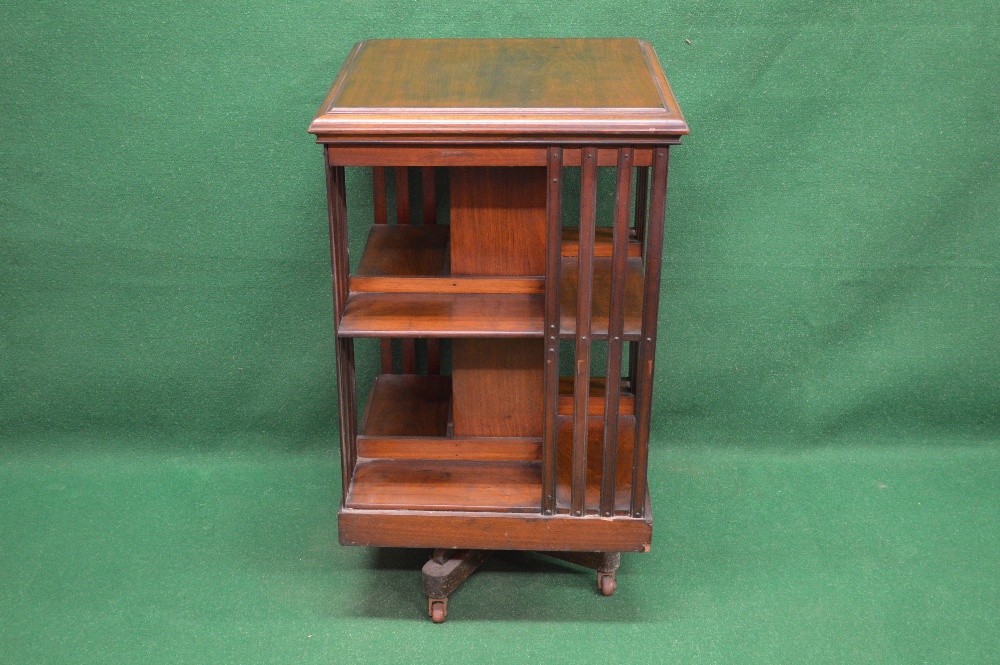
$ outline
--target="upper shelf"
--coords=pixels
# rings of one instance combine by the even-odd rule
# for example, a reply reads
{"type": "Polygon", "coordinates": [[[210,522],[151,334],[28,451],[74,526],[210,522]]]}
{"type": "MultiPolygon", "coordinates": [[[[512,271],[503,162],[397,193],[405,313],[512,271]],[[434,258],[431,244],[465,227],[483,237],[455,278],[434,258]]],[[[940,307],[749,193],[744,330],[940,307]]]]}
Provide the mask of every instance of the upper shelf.
{"type": "MultiPolygon", "coordinates": [[[[377,225],[372,227],[356,276],[351,276],[351,290],[337,334],[353,337],[542,337],[544,322],[544,277],[453,277],[447,275],[448,247],[448,226],[377,225]]],[[[594,266],[591,335],[597,339],[608,334],[611,276],[611,230],[601,226],[596,233],[594,266]]],[[[576,229],[564,228],[563,235],[560,287],[560,336],[571,337],[576,333],[578,254],[576,229]]],[[[624,339],[635,340],[640,336],[643,280],[643,269],[639,242],[629,242],[624,325],[624,339]]]]}
{"type": "Polygon", "coordinates": [[[426,140],[446,141],[457,136],[475,136],[485,140],[527,141],[550,136],[602,138],[628,136],[643,139],[675,139],[689,131],[651,44],[637,39],[422,39],[414,40],[368,40],[355,45],[308,130],[322,142],[345,140],[362,141],[382,137],[422,137],[426,140]]]}

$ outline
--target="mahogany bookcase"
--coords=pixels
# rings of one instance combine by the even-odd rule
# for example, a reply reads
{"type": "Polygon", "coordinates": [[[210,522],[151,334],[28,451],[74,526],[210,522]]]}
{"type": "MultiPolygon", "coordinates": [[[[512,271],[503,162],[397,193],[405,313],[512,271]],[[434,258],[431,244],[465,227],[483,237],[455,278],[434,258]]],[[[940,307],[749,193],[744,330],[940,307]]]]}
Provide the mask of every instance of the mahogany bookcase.
{"type": "Polygon", "coordinates": [[[309,129],[324,148],[332,261],[343,495],[339,513],[339,540],[346,545],[435,548],[423,572],[433,620],[444,620],[448,593],[492,550],[540,550],[597,569],[600,592],[613,593],[620,551],[648,551],[652,530],[647,468],[669,148],[689,131],[651,45],[636,39],[370,40],[354,46],[309,129]],[[371,167],[374,186],[373,224],[354,274],[349,263],[345,167],[371,167]],[[354,343],[363,337],[380,339],[381,366],[359,420],[354,343]],[[573,168],[579,192],[579,219],[564,219],[564,183],[573,168]],[[613,204],[598,205],[598,172],[614,169],[613,204]],[[573,358],[566,376],[560,376],[560,347],[573,358]],[[386,184],[394,179],[394,221],[390,218],[386,184]],[[441,373],[442,355],[450,359],[450,374],[441,373]],[[448,201],[435,185],[447,179],[448,201]],[[438,223],[438,209],[447,211],[448,224],[438,223]]]}

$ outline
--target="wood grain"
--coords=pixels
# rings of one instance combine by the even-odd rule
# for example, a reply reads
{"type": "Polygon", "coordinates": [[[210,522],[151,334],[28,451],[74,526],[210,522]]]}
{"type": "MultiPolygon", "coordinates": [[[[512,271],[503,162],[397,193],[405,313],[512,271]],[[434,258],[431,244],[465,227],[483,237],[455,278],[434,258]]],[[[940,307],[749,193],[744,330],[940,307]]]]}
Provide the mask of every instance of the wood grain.
{"type": "Polygon", "coordinates": [[[469,294],[404,294],[354,293],[349,296],[338,330],[338,335],[357,337],[542,337],[543,296],[530,294],[477,295],[469,294]]]}
{"type": "Polygon", "coordinates": [[[451,234],[450,251],[452,275],[543,276],[545,268],[546,199],[545,169],[521,167],[455,168],[449,169],[451,194],[451,234]]]}
{"type": "Polygon", "coordinates": [[[544,516],[537,514],[458,513],[451,512],[360,510],[344,508],[338,512],[338,532],[341,545],[464,549],[646,552],[650,550],[652,523],[650,519],[586,517],[544,516]]]}
{"type": "MultiPolygon", "coordinates": [[[[442,146],[417,145],[402,143],[367,145],[335,144],[329,146],[331,164],[347,166],[372,166],[377,168],[398,166],[417,165],[424,167],[447,166],[544,166],[546,162],[546,147],[491,146],[487,147],[465,143],[442,146]]],[[[617,148],[598,148],[598,166],[615,166],[617,162],[617,148]]],[[[652,162],[652,148],[639,147],[635,149],[634,166],[650,166],[652,162]]],[[[581,166],[581,148],[567,147],[564,151],[563,165],[568,166],[581,166]]],[[[635,137],[637,141],[644,142],[649,138],[635,137]]],[[[564,136],[559,142],[565,142],[564,136]]]]}
{"type": "Polygon", "coordinates": [[[355,47],[309,129],[320,140],[336,137],[363,137],[405,135],[440,136],[466,133],[496,139],[549,134],[619,136],[633,133],[661,139],[689,133],[651,46],[636,39],[519,39],[447,40],[370,40],[355,47]]]}
{"type": "Polygon", "coordinates": [[[448,274],[448,264],[449,226],[392,225],[372,225],[356,274],[367,277],[389,276],[393,277],[416,276],[428,277],[448,274]]]}
{"type": "Polygon", "coordinates": [[[451,397],[451,382],[449,377],[382,374],[375,379],[359,430],[360,434],[369,437],[392,437],[405,436],[428,437],[443,437],[446,433],[451,397]]]}
{"type": "Polygon", "coordinates": [[[446,438],[409,436],[401,437],[373,437],[358,435],[358,458],[375,458],[421,460],[482,461],[539,461],[541,457],[541,442],[538,438],[492,437],[480,437],[446,438]]]}
{"type": "Polygon", "coordinates": [[[543,414],[543,352],[542,339],[454,339],[452,345],[453,415],[455,436],[492,436],[541,437],[543,414]]]}
{"type": "Polygon", "coordinates": [[[489,462],[398,460],[377,459],[373,460],[360,460],[357,464],[346,503],[348,508],[379,509],[438,510],[538,511],[540,488],[540,462],[489,462]]]}

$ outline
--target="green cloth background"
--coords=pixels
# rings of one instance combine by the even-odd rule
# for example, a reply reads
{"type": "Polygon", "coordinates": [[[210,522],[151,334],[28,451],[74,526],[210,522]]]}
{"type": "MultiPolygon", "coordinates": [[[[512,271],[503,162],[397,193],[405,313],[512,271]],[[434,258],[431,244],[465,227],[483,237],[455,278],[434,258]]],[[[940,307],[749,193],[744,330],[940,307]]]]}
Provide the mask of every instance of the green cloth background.
{"type": "MultiPolygon", "coordinates": [[[[940,2],[508,1],[234,2],[7,2],[0,17],[0,663],[319,663],[376,662],[1000,663],[1000,202],[1000,8],[994,0],[940,2]],[[655,520],[653,552],[625,556],[614,598],[597,597],[591,573],[526,555],[501,555],[454,595],[448,624],[430,625],[418,578],[424,551],[341,548],[335,539],[339,479],[328,249],[321,151],[304,131],[352,43],[368,37],[638,36],[654,43],[693,132],[673,153],[650,471],[655,520]]],[[[350,174],[352,227],[364,227],[368,174],[350,174]]],[[[375,367],[371,344],[359,353],[362,367],[375,367]]]]}

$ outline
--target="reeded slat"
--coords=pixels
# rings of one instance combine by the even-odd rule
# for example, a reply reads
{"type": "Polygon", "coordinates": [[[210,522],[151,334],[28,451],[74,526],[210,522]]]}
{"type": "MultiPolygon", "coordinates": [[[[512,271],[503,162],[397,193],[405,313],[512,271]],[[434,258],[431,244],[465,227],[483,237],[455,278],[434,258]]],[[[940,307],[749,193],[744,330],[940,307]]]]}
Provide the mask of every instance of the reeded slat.
{"type": "Polygon", "coordinates": [[[423,224],[436,224],[436,205],[435,182],[435,171],[434,167],[422,167],[421,172],[423,219],[423,224]]]}
{"type": "MultiPolygon", "coordinates": [[[[396,223],[402,225],[410,225],[411,219],[409,188],[409,167],[401,166],[394,168],[396,200],[396,223]]],[[[407,374],[416,374],[416,363],[415,340],[404,337],[401,341],[402,355],[402,373],[407,374]]]]}
{"type": "Polygon", "coordinates": [[[583,148],[581,172],[581,190],[579,232],[578,288],[574,398],[574,422],[571,509],[573,515],[582,516],[585,511],[587,452],[588,407],[590,376],[591,341],[590,335],[593,279],[593,254],[596,220],[597,178],[597,149],[592,147],[583,148]]]}
{"type": "MultiPolygon", "coordinates": [[[[648,191],[649,169],[644,166],[636,168],[636,183],[634,225],[635,233],[641,256],[644,249],[644,242],[648,209],[648,191]]],[[[638,342],[629,342],[629,355],[628,376],[630,389],[634,394],[638,364],[638,342]]]]}
{"type": "MultiPolygon", "coordinates": [[[[385,167],[375,165],[372,169],[373,177],[373,210],[374,224],[387,225],[387,206],[385,172],[385,167]]],[[[392,373],[392,367],[393,363],[391,339],[382,337],[379,341],[380,349],[380,364],[382,373],[392,373]]]]}
{"type": "Polygon", "coordinates": [[[557,414],[559,391],[559,334],[560,322],[559,303],[562,242],[561,238],[562,214],[562,147],[548,148],[547,181],[546,282],[545,295],[545,342],[543,445],[543,482],[542,511],[549,516],[555,512],[557,440],[557,414]]]}
{"type": "Polygon", "coordinates": [[[409,168],[405,166],[394,167],[395,190],[396,200],[396,224],[411,224],[410,208],[409,185],[409,168]]]}
{"type": "Polygon", "coordinates": [[[381,166],[372,166],[373,182],[373,215],[375,224],[387,224],[387,208],[386,191],[385,168],[381,166]]]}
{"type": "MultiPolygon", "coordinates": [[[[328,221],[329,225],[335,331],[339,327],[348,295],[350,265],[348,249],[344,168],[330,166],[328,153],[324,150],[324,158],[328,199],[328,221]]],[[[353,340],[339,337],[335,345],[337,370],[339,425],[341,449],[342,483],[342,500],[345,500],[353,472],[356,455],[356,396],[354,390],[354,352],[353,340]]]]}
{"type": "Polygon", "coordinates": [[[640,248],[643,248],[646,232],[648,205],[648,191],[649,171],[649,167],[638,167],[636,171],[637,180],[636,185],[635,208],[635,215],[634,224],[636,237],[639,243],[640,248]]]}
{"type": "MultiPolygon", "coordinates": [[[[436,211],[435,170],[433,166],[421,167],[422,196],[423,204],[423,223],[428,226],[437,224],[436,211]]],[[[440,375],[440,340],[430,337],[427,341],[427,373],[433,375],[440,375]]]]}
{"type": "Polygon", "coordinates": [[[614,514],[615,484],[617,464],[620,381],[622,361],[623,331],[625,308],[626,279],[632,181],[632,148],[623,148],[619,150],[613,230],[612,270],[607,351],[606,381],[603,441],[603,456],[600,513],[610,518],[614,514]]]}
{"type": "Polygon", "coordinates": [[[635,517],[643,517],[645,509],[650,421],[658,310],[664,236],[664,219],[667,187],[668,147],[662,146],[655,149],[645,255],[645,285],[642,324],[636,382],[636,411],[637,417],[631,505],[631,514],[635,517]]]}

